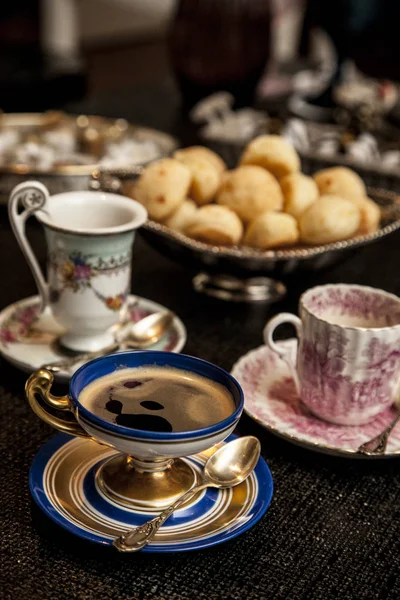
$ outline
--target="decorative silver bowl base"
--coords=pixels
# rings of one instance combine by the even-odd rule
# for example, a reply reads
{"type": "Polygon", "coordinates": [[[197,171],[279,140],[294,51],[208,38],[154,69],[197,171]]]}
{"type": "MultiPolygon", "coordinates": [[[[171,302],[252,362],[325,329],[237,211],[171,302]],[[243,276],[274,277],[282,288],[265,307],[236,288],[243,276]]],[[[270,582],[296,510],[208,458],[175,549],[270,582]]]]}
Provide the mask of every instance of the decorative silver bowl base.
{"type": "Polygon", "coordinates": [[[284,284],[279,281],[266,277],[262,276],[243,279],[229,275],[204,273],[204,272],[195,276],[193,280],[193,285],[195,290],[200,293],[227,301],[251,303],[257,302],[272,303],[282,299],[286,294],[287,290],[284,284]]]}

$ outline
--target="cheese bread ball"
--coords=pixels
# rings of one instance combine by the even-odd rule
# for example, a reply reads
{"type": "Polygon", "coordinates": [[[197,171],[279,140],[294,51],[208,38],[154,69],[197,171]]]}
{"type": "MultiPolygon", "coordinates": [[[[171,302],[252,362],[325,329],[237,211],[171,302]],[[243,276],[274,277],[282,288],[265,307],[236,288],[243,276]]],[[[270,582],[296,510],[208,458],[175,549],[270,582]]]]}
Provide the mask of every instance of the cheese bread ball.
{"type": "Polygon", "coordinates": [[[189,153],[183,154],[176,158],[190,170],[192,177],[191,185],[189,191],[189,196],[196,201],[198,205],[202,205],[210,203],[214,198],[218,190],[221,183],[222,175],[213,163],[204,157],[189,153]]]}
{"type": "Polygon", "coordinates": [[[175,231],[182,232],[186,229],[185,228],[193,218],[197,210],[197,204],[192,200],[188,199],[183,202],[173,214],[166,220],[164,224],[175,231]]]}
{"type": "Polygon", "coordinates": [[[250,223],[245,236],[244,241],[246,245],[261,249],[265,249],[291,245],[295,244],[299,238],[298,224],[295,218],[289,214],[283,213],[266,212],[260,215],[250,223]]]}
{"type": "Polygon", "coordinates": [[[201,146],[192,146],[186,148],[180,149],[175,152],[173,156],[176,160],[181,160],[185,157],[191,156],[192,157],[206,159],[217,169],[221,175],[227,168],[226,164],[220,156],[208,148],[201,146]]]}
{"type": "Polygon", "coordinates": [[[283,205],[283,195],[279,185],[275,178],[269,173],[260,167],[251,165],[246,165],[225,173],[220,189],[217,195],[217,203],[228,207],[236,213],[243,221],[248,222],[252,220],[259,215],[267,211],[278,211],[282,209],[283,205]]]}
{"type": "Polygon", "coordinates": [[[331,194],[340,196],[343,198],[350,199],[355,196],[366,196],[366,188],[364,182],[358,174],[346,167],[333,167],[316,172],[313,177],[319,189],[320,195],[331,194]]]}
{"type": "Polygon", "coordinates": [[[243,234],[243,227],[242,223],[236,214],[227,207],[215,205],[206,205],[197,210],[191,222],[186,226],[185,231],[187,235],[197,240],[212,244],[221,245],[235,245],[239,243],[243,234]]]}
{"type": "Polygon", "coordinates": [[[281,188],[284,196],[284,211],[297,218],[314,202],[318,199],[319,195],[318,187],[313,179],[301,173],[292,173],[282,178],[280,181],[281,188]]]}
{"type": "Polygon", "coordinates": [[[300,160],[296,151],[292,145],[283,138],[277,135],[263,135],[256,138],[249,143],[245,149],[240,161],[240,165],[257,165],[271,172],[278,179],[290,173],[300,171],[300,160]]]}
{"type": "Polygon", "coordinates": [[[361,221],[357,233],[361,235],[372,233],[378,230],[381,218],[381,211],[378,205],[368,197],[364,196],[365,197],[353,197],[348,199],[355,204],[359,208],[361,216],[361,221]]]}
{"type": "Polygon", "coordinates": [[[191,172],[186,166],[176,160],[168,158],[165,158],[154,162],[145,168],[142,174],[135,183],[131,189],[130,195],[146,207],[149,217],[158,221],[163,221],[173,213],[184,201],[187,196],[191,182],[191,172]]]}
{"type": "Polygon", "coordinates": [[[301,216],[299,220],[300,236],[300,240],[305,243],[314,245],[330,243],[350,238],[358,231],[361,221],[360,211],[354,203],[339,196],[331,195],[323,195],[305,211],[301,216]]]}

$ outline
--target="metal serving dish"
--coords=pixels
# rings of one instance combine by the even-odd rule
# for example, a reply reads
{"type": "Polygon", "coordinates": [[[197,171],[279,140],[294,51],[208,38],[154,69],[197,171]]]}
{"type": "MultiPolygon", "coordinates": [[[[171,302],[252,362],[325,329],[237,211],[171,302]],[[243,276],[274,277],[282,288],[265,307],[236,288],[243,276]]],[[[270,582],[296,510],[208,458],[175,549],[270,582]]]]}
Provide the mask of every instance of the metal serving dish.
{"type": "MultiPolygon", "coordinates": [[[[227,247],[223,246],[215,246],[194,240],[152,220],[148,220],[141,230],[143,237],[162,254],[186,266],[198,274],[193,281],[196,290],[228,300],[253,301],[275,301],[285,294],[285,286],[278,280],[300,270],[317,271],[342,260],[355,249],[379,239],[400,228],[400,197],[393,192],[368,187],[368,195],[378,203],[382,210],[382,220],[380,229],[374,233],[355,237],[349,240],[316,246],[297,246],[281,249],[263,251],[244,246],[227,247]]],[[[124,193],[125,185],[130,183],[142,172],[140,167],[133,172],[102,172],[97,174],[93,187],[110,191],[124,193]]]]}
{"type": "Polygon", "coordinates": [[[142,229],[143,236],[160,252],[179,262],[204,273],[194,279],[195,288],[199,291],[226,299],[255,300],[278,300],[284,293],[284,288],[279,279],[300,270],[309,270],[316,271],[340,261],[357,248],[381,238],[400,228],[400,197],[390,191],[368,188],[368,195],[381,206],[383,215],[381,227],[377,232],[352,238],[348,240],[313,247],[297,246],[289,248],[263,251],[246,247],[227,247],[213,246],[191,239],[184,235],[174,232],[162,224],[149,220],[142,229]]]}
{"type": "MultiPolygon", "coordinates": [[[[0,165],[0,204],[6,204],[11,190],[21,182],[31,179],[42,182],[49,190],[50,194],[54,194],[69,191],[89,189],[93,171],[100,167],[96,161],[90,164],[69,164],[57,165],[50,169],[38,169],[20,163],[0,165]]],[[[48,130],[59,124],[75,123],[79,119],[83,119],[92,128],[102,131],[108,127],[113,127],[115,123],[123,121],[119,119],[109,119],[98,116],[70,115],[57,111],[50,111],[46,113],[30,113],[0,114],[0,129],[4,127],[14,129],[20,132],[35,135],[48,130]]],[[[149,141],[154,143],[159,148],[159,154],[151,160],[171,154],[178,146],[177,140],[166,133],[150,128],[129,124],[125,122],[127,127],[127,132],[138,142],[149,141]]]]}

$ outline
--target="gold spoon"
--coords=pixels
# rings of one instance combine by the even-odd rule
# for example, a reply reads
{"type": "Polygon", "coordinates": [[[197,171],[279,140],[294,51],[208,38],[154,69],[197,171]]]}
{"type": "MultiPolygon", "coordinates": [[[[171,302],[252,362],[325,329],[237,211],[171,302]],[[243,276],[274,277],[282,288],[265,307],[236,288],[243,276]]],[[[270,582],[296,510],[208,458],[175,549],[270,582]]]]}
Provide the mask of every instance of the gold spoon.
{"type": "Polygon", "coordinates": [[[379,434],[373,438],[359,446],[358,451],[359,452],[366,455],[381,455],[385,453],[388,440],[391,433],[394,428],[400,420],[400,410],[397,415],[389,425],[379,434]]]}
{"type": "Polygon", "coordinates": [[[155,312],[135,323],[129,323],[120,328],[115,337],[114,343],[98,351],[82,353],[72,357],[68,357],[43,366],[43,368],[53,373],[57,373],[62,370],[69,369],[77,364],[91,360],[111,353],[123,348],[141,349],[146,348],[155,343],[163,336],[170,327],[173,321],[175,314],[169,311],[155,312]]]}
{"type": "Polygon", "coordinates": [[[224,488],[234,487],[244,481],[254,469],[259,459],[261,446],[259,440],[252,436],[248,436],[236,439],[226,444],[216,451],[207,461],[204,467],[203,476],[199,484],[189,490],[156,517],[142,525],[126,532],[114,540],[113,544],[120,552],[134,552],[140,550],[152,540],[159,529],[172,513],[197,492],[207,487],[224,488]]]}

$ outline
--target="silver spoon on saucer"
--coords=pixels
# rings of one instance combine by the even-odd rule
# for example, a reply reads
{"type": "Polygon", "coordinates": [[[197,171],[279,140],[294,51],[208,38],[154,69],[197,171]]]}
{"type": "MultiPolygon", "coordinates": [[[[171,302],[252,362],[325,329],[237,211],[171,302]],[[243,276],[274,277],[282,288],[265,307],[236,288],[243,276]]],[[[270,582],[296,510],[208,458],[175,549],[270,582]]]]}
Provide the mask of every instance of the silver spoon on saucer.
{"type": "Polygon", "coordinates": [[[140,349],[144,349],[157,342],[165,334],[172,324],[175,314],[170,311],[160,311],[147,316],[135,323],[129,323],[122,326],[116,333],[114,343],[98,351],[88,352],[65,358],[59,360],[42,366],[45,369],[53,373],[57,373],[62,370],[67,370],[82,362],[85,362],[111,353],[123,348],[140,349]]]}
{"type": "Polygon", "coordinates": [[[358,451],[363,454],[372,456],[373,455],[381,455],[385,453],[387,445],[388,440],[391,433],[394,428],[400,420],[400,409],[398,414],[388,426],[379,434],[373,438],[359,446],[358,451]]]}
{"type": "Polygon", "coordinates": [[[113,545],[121,552],[134,552],[140,550],[152,540],[160,528],[170,515],[195,494],[206,487],[225,488],[233,487],[241,483],[251,474],[259,459],[261,447],[258,439],[252,436],[246,436],[234,440],[219,448],[207,461],[204,467],[202,479],[199,484],[189,490],[156,517],[142,525],[126,532],[114,540],[113,545]]]}

